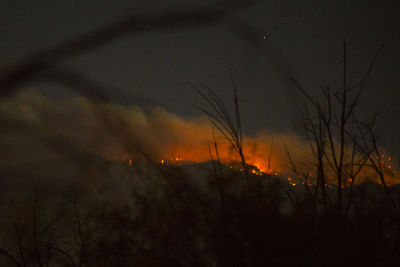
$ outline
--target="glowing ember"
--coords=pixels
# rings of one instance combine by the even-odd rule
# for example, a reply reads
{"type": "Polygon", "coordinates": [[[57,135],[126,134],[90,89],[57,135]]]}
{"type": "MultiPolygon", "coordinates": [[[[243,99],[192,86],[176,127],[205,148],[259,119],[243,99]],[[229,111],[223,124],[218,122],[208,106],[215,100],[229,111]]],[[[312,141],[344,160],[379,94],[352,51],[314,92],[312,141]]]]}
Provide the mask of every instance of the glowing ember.
{"type": "MultiPolygon", "coordinates": [[[[315,165],[313,165],[313,158],[303,152],[306,150],[299,145],[294,145],[295,149],[291,150],[291,155],[298,171],[294,172],[293,167],[288,161],[286,152],[282,149],[271,150],[267,142],[262,142],[257,139],[244,142],[243,148],[248,174],[252,176],[275,176],[284,179],[288,185],[295,187],[301,185],[308,186],[312,186],[316,184],[316,175],[309,171],[315,169],[315,165]],[[298,153],[296,155],[296,148],[298,153]]],[[[221,141],[216,149],[213,150],[213,143],[203,143],[197,144],[193,142],[186,143],[180,142],[165,147],[161,150],[169,153],[159,153],[155,158],[158,163],[164,165],[185,165],[213,161],[219,161],[224,165],[233,170],[244,172],[245,170],[238,154],[230,145],[221,141]]],[[[395,184],[398,177],[389,154],[385,153],[379,155],[372,153],[368,155],[370,161],[362,171],[356,180],[351,177],[342,178],[342,186],[346,187],[354,183],[359,183],[366,179],[375,179],[379,183],[374,167],[390,173],[387,177],[387,184],[395,184]]],[[[325,179],[327,179],[328,186],[336,187],[335,174],[326,168],[325,179]]],[[[133,167],[135,162],[133,159],[119,159],[124,163],[133,167]]]]}

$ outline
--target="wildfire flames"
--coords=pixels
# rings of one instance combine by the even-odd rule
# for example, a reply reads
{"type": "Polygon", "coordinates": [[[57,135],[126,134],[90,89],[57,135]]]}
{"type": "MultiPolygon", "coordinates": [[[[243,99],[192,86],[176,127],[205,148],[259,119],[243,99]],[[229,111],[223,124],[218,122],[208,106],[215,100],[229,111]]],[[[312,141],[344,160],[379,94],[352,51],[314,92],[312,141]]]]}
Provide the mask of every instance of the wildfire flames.
{"type": "MultiPolygon", "coordinates": [[[[282,178],[287,179],[288,184],[295,187],[300,184],[312,186],[314,176],[312,172],[302,173],[302,177],[295,177],[293,171],[289,169],[293,166],[285,166],[286,163],[277,161],[277,159],[272,157],[272,149],[270,148],[270,154],[268,158],[262,158],[266,155],[252,151],[255,154],[249,154],[246,162],[249,166],[249,173],[253,175],[268,175],[279,176],[282,178]]],[[[205,162],[211,160],[215,160],[218,156],[218,160],[230,168],[239,171],[245,171],[238,157],[232,149],[227,146],[221,146],[218,150],[218,155],[214,150],[213,154],[209,149],[207,154],[201,154],[206,152],[201,150],[193,154],[193,150],[189,150],[188,157],[184,156],[184,151],[181,149],[179,154],[162,157],[158,162],[162,165],[181,165],[205,162]],[[225,151],[222,149],[228,149],[225,151]]],[[[369,155],[370,158],[376,158],[378,162],[376,165],[382,167],[382,170],[394,175],[396,171],[392,170],[392,157],[386,154],[378,156],[369,155]]],[[[349,177],[343,181],[343,187],[348,186],[353,182],[353,179],[349,177]]],[[[251,140],[249,143],[254,147],[255,140],[251,140]]],[[[124,161],[125,162],[132,166],[132,160],[124,161]]],[[[370,175],[368,171],[364,171],[362,175],[370,175]]],[[[251,150],[245,147],[246,152],[251,153],[251,150]]],[[[264,144],[257,144],[258,147],[264,147],[264,144]]],[[[395,184],[395,182],[390,182],[389,180],[388,184],[395,184]]],[[[327,187],[332,186],[332,184],[326,184],[327,187]]]]}
{"type": "MultiPolygon", "coordinates": [[[[24,91],[0,102],[0,118],[3,128],[3,137],[0,141],[2,164],[30,163],[34,160],[48,161],[55,157],[75,155],[94,155],[113,160],[122,161],[135,168],[137,152],[130,144],[137,146],[157,163],[162,165],[206,162],[210,160],[218,160],[228,167],[239,170],[243,168],[238,154],[221,134],[212,129],[207,117],[184,118],[170,113],[159,107],[145,109],[135,106],[127,107],[109,103],[94,103],[87,99],[79,97],[62,101],[61,103],[32,91],[24,91]]],[[[275,175],[286,178],[289,184],[295,186],[302,183],[310,183],[315,176],[315,158],[310,150],[310,144],[296,134],[264,132],[253,137],[243,136],[243,153],[251,175],[275,175]],[[292,161],[301,174],[301,179],[293,171],[292,161]],[[292,162],[287,158],[289,150],[292,162]]],[[[369,165],[371,160],[387,173],[388,184],[396,183],[399,177],[391,156],[386,153],[378,155],[370,155],[369,165]]],[[[372,168],[365,168],[359,176],[372,176],[372,168]]],[[[344,177],[347,183],[352,183],[351,177],[344,177]]]]}

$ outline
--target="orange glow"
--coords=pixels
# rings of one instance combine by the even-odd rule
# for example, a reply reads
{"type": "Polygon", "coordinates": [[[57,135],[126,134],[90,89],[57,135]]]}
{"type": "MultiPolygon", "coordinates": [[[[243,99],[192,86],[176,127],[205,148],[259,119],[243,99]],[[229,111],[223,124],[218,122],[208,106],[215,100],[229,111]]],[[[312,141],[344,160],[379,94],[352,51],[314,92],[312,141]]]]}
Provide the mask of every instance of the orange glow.
{"type": "MultiPolygon", "coordinates": [[[[194,142],[181,142],[171,145],[167,144],[162,148],[162,152],[157,155],[158,161],[162,164],[182,164],[206,162],[210,160],[219,160],[230,168],[239,170],[243,168],[240,157],[238,155],[232,148],[229,143],[222,141],[218,144],[218,157],[214,151],[211,151],[211,156],[206,141],[197,143],[193,141],[194,142]]],[[[270,153],[269,144],[255,140],[251,140],[243,143],[243,153],[245,157],[246,164],[253,167],[249,168],[249,172],[256,175],[264,174],[281,175],[282,166],[285,166],[286,156],[285,152],[279,151],[270,153]]]]}
{"type": "MultiPolygon", "coordinates": [[[[243,142],[243,152],[247,166],[248,175],[255,176],[267,176],[280,177],[287,182],[288,186],[310,186],[315,185],[318,174],[315,170],[314,159],[305,152],[308,147],[302,147],[301,143],[291,142],[290,139],[282,139],[284,144],[290,144],[289,148],[298,172],[294,173],[290,162],[288,162],[287,155],[284,149],[276,141],[271,151],[271,142],[269,138],[263,138],[262,136],[255,138],[246,138],[243,142]]],[[[160,164],[169,166],[174,165],[183,165],[200,163],[219,160],[224,165],[233,170],[243,172],[245,171],[241,162],[241,158],[228,142],[221,137],[217,138],[218,142],[217,153],[214,149],[213,143],[209,141],[209,130],[202,134],[198,134],[198,131],[191,132],[184,131],[185,135],[180,133],[181,138],[172,142],[171,141],[158,143],[157,151],[150,156],[160,164]]],[[[387,184],[395,184],[399,176],[392,170],[396,170],[396,166],[391,163],[389,154],[376,154],[372,153],[367,155],[373,165],[368,164],[368,166],[378,168],[390,172],[393,178],[387,184]]],[[[374,168],[364,168],[358,179],[353,182],[358,183],[362,183],[365,179],[375,179],[374,168]]],[[[330,185],[338,184],[334,173],[329,171],[327,167],[326,178],[330,185]]],[[[136,158],[129,160],[129,156],[126,156],[123,162],[130,165],[135,165],[136,158]]],[[[349,185],[354,181],[347,176],[342,182],[345,187],[349,185]]],[[[124,156],[119,156],[121,160],[124,156]]]]}
{"type": "MultiPolygon", "coordinates": [[[[256,144],[250,142],[250,146],[245,144],[243,147],[246,163],[248,164],[248,174],[260,176],[267,175],[280,176],[287,181],[289,185],[294,187],[300,185],[312,186],[314,183],[313,179],[314,174],[308,171],[304,173],[304,177],[294,177],[290,165],[280,153],[273,154],[262,152],[267,150],[268,146],[264,144],[256,144]],[[256,145],[260,148],[253,149],[256,145]]],[[[244,172],[245,170],[238,155],[229,145],[221,143],[218,146],[218,158],[214,151],[211,151],[203,144],[193,147],[193,143],[187,149],[185,146],[169,147],[171,152],[164,154],[159,160],[160,164],[171,165],[181,165],[205,162],[219,159],[221,163],[225,165],[229,168],[237,171],[244,172]]],[[[391,159],[387,154],[380,154],[379,156],[373,155],[367,155],[372,159],[378,158],[374,164],[379,168],[390,170],[394,168],[389,164],[391,159]]],[[[342,188],[349,186],[353,181],[352,177],[343,180],[342,188]]],[[[362,176],[361,179],[357,179],[357,184],[363,181],[362,176]]],[[[362,175],[372,175],[366,172],[362,175]]],[[[331,182],[335,185],[335,179],[331,182]]],[[[387,183],[392,185],[392,182],[387,183]]]]}

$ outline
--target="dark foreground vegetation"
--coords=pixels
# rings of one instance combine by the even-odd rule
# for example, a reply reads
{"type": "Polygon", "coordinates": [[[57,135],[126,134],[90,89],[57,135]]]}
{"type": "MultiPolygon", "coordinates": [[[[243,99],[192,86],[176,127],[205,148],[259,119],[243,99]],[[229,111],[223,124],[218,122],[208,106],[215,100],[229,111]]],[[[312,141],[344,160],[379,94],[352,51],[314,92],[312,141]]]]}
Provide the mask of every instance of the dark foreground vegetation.
{"type": "MultiPolygon", "coordinates": [[[[296,186],[287,183],[286,178],[268,175],[252,175],[242,148],[243,140],[236,86],[233,81],[235,111],[233,117],[213,91],[195,88],[206,101],[209,108],[202,109],[216,129],[232,146],[245,172],[235,171],[225,167],[217,160],[202,166],[166,166],[155,163],[139,148],[140,144],[127,144],[131,150],[135,148],[148,162],[132,166],[98,159],[92,169],[83,168],[86,173],[72,173],[68,184],[51,183],[53,176],[46,175],[40,183],[29,174],[14,187],[7,182],[13,179],[14,170],[6,174],[1,168],[1,180],[0,255],[0,266],[253,266],[400,266],[400,187],[386,184],[385,170],[379,159],[381,145],[374,125],[375,117],[362,120],[356,115],[356,107],[363,89],[381,49],[377,52],[360,83],[351,84],[347,67],[346,45],[344,43],[343,70],[343,87],[338,89],[327,87],[321,89],[321,96],[315,97],[293,78],[294,87],[301,91],[309,103],[300,120],[314,155],[313,170],[316,179],[311,182],[296,167],[297,162],[292,162],[292,170],[297,179],[296,186]],[[364,168],[372,168],[380,183],[357,183],[364,168]]],[[[186,12],[177,12],[160,16],[142,16],[125,18],[91,33],[36,54],[8,67],[0,73],[0,99],[12,95],[28,82],[39,80],[61,84],[97,101],[107,101],[98,86],[79,73],[59,66],[67,60],[111,42],[119,37],[166,29],[175,29],[214,25],[235,11],[248,5],[241,1],[217,1],[214,6],[186,12]]],[[[254,44],[258,32],[239,20],[232,20],[223,26],[240,38],[254,44]]],[[[26,169],[22,164],[14,169],[26,169]]],[[[80,167],[87,162],[79,160],[80,167]]],[[[59,169],[58,174],[69,170],[59,169]]]]}
{"type": "MultiPolygon", "coordinates": [[[[293,187],[280,177],[265,175],[249,175],[249,183],[245,182],[243,172],[237,172],[223,166],[216,168],[217,162],[188,166],[160,166],[161,173],[149,171],[147,166],[130,166],[118,163],[104,162],[98,166],[103,173],[95,184],[89,187],[82,185],[63,190],[36,185],[36,190],[22,196],[14,195],[12,201],[2,202],[0,266],[400,266],[400,223],[382,186],[373,183],[354,186],[352,209],[345,215],[337,209],[337,193],[335,188],[327,188],[328,205],[317,203],[310,192],[316,187],[303,185],[293,187]],[[193,176],[192,172],[205,174],[202,179],[193,176]],[[115,175],[116,168],[121,170],[120,175],[115,175]]],[[[390,188],[396,201],[400,201],[400,189],[395,186],[390,188]]]]}
{"type": "MultiPolygon", "coordinates": [[[[356,87],[348,85],[346,74],[346,48],[344,44],[344,84],[342,90],[334,90],[327,87],[322,89],[322,98],[312,98],[303,87],[294,80],[294,85],[304,94],[310,105],[304,111],[300,120],[313,155],[308,170],[300,170],[297,162],[292,162],[289,147],[287,154],[293,176],[288,184],[287,178],[268,174],[256,175],[247,163],[243,148],[243,140],[236,86],[231,75],[234,92],[234,111],[233,116],[213,90],[194,87],[205,100],[208,108],[200,108],[208,117],[216,130],[231,146],[232,152],[237,154],[239,171],[228,168],[219,161],[216,137],[210,144],[210,155],[217,159],[204,164],[177,166],[157,163],[134,143],[124,143],[128,149],[141,157],[135,164],[85,158],[75,159],[77,171],[60,168],[52,174],[68,176],[65,184],[43,172],[35,175],[27,170],[14,185],[7,179],[29,167],[21,163],[7,171],[0,167],[2,181],[0,232],[0,266],[251,266],[400,266],[400,188],[387,182],[388,174],[396,178],[381,159],[381,146],[375,127],[375,118],[360,121],[354,112],[366,80],[379,53],[374,57],[365,77],[356,87]],[[363,173],[372,173],[378,183],[367,183],[363,173]],[[309,172],[316,174],[310,178],[309,172]]],[[[103,122],[121,143],[126,142],[117,130],[125,127],[114,127],[119,121],[104,115],[103,122]]],[[[42,168],[36,163],[35,169],[45,170],[58,165],[52,161],[42,168]]]]}

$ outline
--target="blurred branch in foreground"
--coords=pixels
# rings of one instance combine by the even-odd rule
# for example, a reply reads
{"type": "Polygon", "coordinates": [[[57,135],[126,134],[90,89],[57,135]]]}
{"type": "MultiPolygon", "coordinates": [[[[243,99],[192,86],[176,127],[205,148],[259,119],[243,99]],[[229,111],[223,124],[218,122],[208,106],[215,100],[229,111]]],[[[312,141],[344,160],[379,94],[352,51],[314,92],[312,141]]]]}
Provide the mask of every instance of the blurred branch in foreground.
{"type": "MultiPolygon", "coordinates": [[[[130,35],[152,32],[158,30],[177,29],[192,28],[198,26],[212,26],[217,24],[226,17],[234,12],[248,7],[256,1],[227,1],[223,0],[202,8],[197,8],[187,11],[176,11],[165,14],[134,16],[124,18],[100,28],[94,31],[36,53],[19,62],[6,67],[4,71],[0,73],[0,99],[13,93],[20,86],[31,80],[37,75],[72,57],[85,53],[89,51],[106,45],[120,38],[130,35]]],[[[248,42],[251,34],[250,26],[244,27],[245,23],[237,20],[230,19],[225,27],[235,34],[244,37],[248,42]],[[241,33],[241,31],[246,31],[246,33],[241,33]],[[238,30],[233,31],[234,27],[238,30]],[[234,26],[238,23],[238,27],[234,26]]],[[[86,92],[86,88],[80,87],[85,95],[96,93],[98,97],[99,92],[86,92]]]]}

